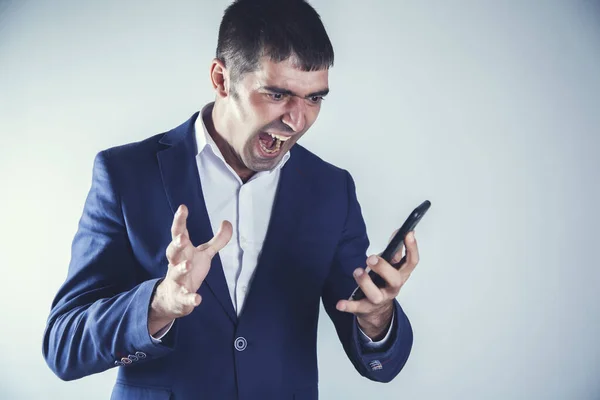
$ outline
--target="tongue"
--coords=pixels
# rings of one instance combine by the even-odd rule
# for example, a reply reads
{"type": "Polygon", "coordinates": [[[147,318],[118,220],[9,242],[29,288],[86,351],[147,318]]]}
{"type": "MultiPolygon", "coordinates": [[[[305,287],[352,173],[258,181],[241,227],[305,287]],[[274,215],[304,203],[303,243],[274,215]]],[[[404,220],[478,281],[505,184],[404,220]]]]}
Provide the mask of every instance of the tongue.
{"type": "Polygon", "coordinates": [[[259,134],[259,139],[267,149],[271,150],[275,145],[277,140],[269,135],[269,134],[262,132],[260,133],[259,134]]]}

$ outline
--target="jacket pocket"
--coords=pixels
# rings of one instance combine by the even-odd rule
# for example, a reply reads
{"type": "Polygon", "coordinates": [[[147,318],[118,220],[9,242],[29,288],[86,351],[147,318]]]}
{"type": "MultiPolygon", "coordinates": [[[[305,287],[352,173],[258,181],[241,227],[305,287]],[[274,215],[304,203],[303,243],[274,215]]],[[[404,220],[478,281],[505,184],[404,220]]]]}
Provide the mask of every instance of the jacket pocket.
{"type": "Polygon", "coordinates": [[[171,391],[167,389],[150,387],[136,386],[117,382],[112,390],[111,400],[171,400],[171,391]]]}

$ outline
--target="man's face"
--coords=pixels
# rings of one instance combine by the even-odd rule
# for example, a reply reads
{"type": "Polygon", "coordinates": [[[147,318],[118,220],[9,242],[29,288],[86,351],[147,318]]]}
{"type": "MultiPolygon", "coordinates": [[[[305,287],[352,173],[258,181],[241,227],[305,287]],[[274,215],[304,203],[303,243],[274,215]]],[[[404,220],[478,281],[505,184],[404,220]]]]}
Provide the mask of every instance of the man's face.
{"type": "Polygon", "coordinates": [[[247,73],[230,88],[228,96],[223,99],[226,104],[226,132],[221,132],[238,158],[250,171],[263,171],[273,169],[284,155],[314,123],[320,111],[322,99],[328,92],[328,70],[305,71],[295,68],[290,59],[279,63],[264,59],[259,70],[247,73]]]}

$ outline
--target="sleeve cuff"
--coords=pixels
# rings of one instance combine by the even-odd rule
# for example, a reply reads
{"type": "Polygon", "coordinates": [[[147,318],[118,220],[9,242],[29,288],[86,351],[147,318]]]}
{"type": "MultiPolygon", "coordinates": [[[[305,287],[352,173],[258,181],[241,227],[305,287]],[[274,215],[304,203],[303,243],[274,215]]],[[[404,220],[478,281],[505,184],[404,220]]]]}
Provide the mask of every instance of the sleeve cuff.
{"type": "Polygon", "coordinates": [[[162,339],[171,329],[175,321],[174,319],[171,323],[159,330],[154,336],[150,335],[152,342],[156,344],[162,343],[162,339]]]}
{"type": "Polygon", "coordinates": [[[150,302],[156,286],[162,279],[152,279],[141,284],[136,295],[140,300],[136,302],[137,306],[135,312],[134,320],[137,322],[134,331],[134,342],[136,345],[136,351],[142,351],[153,357],[160,357],[168,353],[173,350],[175,343],[165,343],[172,341],[157,340],[150,335],[148,329],[148,315],[150,302]]]}
{"type": "Polygon", "coordinates": [[[357,327],[361,335],[359,335],[361,342],[366,348],[374,350],[381,349],[386,346],[391,334],[393,326],[394,326],[395,310],[394,311],[389,328],[384,338],[378,341],[374,341],[365,334],[357,323],[357,327]]]}

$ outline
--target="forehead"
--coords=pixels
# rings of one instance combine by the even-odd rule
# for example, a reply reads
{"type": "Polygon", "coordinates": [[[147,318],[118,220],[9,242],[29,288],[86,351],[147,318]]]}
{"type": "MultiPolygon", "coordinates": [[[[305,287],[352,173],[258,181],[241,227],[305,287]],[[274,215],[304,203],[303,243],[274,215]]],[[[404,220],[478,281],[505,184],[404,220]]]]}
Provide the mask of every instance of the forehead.
{"type": "Polygon", "coordinates": [[[276,62],[263,58],[260,63],[260,69],[251,73],[251,83],[254,89],[264,86],[275,86],[284,89],[288,89],[300,95],[308,94],[329,88],[328,87],[328,70],[324,69],[315,71],[304,71],[298,68],[291,58],[280,62],[276,62]]]}

